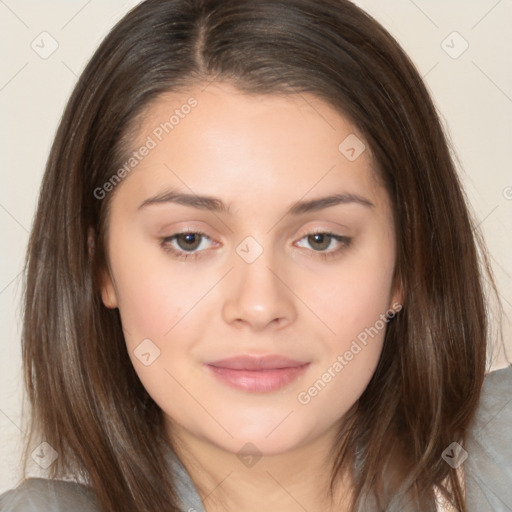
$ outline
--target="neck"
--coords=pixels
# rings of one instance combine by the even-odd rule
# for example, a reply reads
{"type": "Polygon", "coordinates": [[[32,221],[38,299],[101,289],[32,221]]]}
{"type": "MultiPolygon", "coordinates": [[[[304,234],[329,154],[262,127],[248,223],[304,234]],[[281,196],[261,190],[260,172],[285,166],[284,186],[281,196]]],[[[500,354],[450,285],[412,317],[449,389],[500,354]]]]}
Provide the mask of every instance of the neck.
{"type": "Polygon", "coordinates": [[[173,443],[176,453],[190,476],[203,502],[206,512],[258,512],[262,510],[286,512],[327,512],[331,511],[342,512],[348,509],[351,485],[347,472],[340,478],[332,497],[329,492],[335,431],[328,432],[324,436],[285,453],[270,455],[251,454],[245,455],[233,453],[194,436],[172,424],[173,439],[179,439],[179,443],[173,443]]]}

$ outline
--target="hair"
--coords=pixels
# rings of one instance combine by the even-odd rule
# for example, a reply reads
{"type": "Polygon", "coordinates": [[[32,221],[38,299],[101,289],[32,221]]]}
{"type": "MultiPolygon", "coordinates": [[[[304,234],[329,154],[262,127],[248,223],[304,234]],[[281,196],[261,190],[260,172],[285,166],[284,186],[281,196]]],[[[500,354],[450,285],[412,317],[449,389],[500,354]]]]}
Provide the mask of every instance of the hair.
{"type": "Polygon", "coordinates": [[[387,326],[380,360],[371,381],[345,421],[333,448],[331,491],[344,468],[350,468],[354,479],[352,510],[362,510],[370,502],[382,511],[407,501],[414,511],[435,511],[434,487],[439,489],[458,510],[465,510],[464,488],[456,473],[440,456],[453,440],[463,445],[468,428],[477,408],[486,368],[489,311],[485,293],[485,274],[496,289],[484,245],[469,211],[441,123],[428,92],[414,65],[391,35],[369,15],[347,0],[147,0],[130,11],[107,35],[80,76],[60,122],[46,166],[26,256],[23,295],[22,355],[31,414],[29,439],[42,436],[60,455],[48,472],[52,478],[71,478],[91,486],[103,511],[179,511],[176,490],[162,447],[168,445],[161,411],[143,387],[128,356],[118,309],[106,309],[100,297],[100,275],[109,268],[107,246],[109,207],[115,190],[99,201],[93,194],[121,168],[137,126],[150,104],[163,94],[216,80],[232,84],[242,93],[259,95],[312,93],[351,121],[366,139],[373,156],[376,172],[391,200],[396,237],[395,281],[403,289],[403,309],[387,326]]]}

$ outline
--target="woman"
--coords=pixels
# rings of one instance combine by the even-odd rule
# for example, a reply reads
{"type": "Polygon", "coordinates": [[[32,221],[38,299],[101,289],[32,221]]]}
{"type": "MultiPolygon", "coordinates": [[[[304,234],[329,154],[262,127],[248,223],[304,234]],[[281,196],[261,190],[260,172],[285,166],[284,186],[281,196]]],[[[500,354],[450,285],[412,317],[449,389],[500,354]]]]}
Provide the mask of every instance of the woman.
{"type": "Polygon", "coordinates": [[[511,456],[500,439],[512,414],[506,391],[512,378],[508,368],[486,378],[487,314],[482,272],[488,270],[485,252],[481,272],[474,230],[435,109],[417,71],[392,37],[367,14],[346,0],[221,1],[147,0],[124,17],[102,43],[82,75],[67,106],[50,155],[28,249],[23,348],[26,382],[33,410],[32,441],[26,451],[48,468],[50,480],[31,480],[0,498],[1,510],[92,510],[96,511],[219,510],[482,510],[507,506],[511,456]],[[500,435],[480,441],[490,422],[500,435]],[[487,453],[507,454],[498,464],[487,453]]]}

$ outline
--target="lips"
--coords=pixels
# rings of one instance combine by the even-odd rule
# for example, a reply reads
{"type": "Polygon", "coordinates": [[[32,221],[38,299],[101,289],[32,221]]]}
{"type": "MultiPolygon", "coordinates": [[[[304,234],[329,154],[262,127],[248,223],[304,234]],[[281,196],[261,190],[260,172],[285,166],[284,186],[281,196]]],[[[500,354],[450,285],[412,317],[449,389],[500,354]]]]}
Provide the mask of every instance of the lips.
{"type": "Polygon", "coordinates": [[[280,355],[252,356],[241,355],[228,358],[209,363],[206,364],[216,367],[237,370],[265,370],[291,368],[295,368],[306,365],[308,362],[295,360],[280,355]]]}
{"type": "Polygon", "coordinates": [[[304,373],[310,363],[296,360],[280,355],[254,356],[241,355],[204,364],[210,374],[229,387],[248,392],[270,392],[275,391],[288,385],[304,373]]]}

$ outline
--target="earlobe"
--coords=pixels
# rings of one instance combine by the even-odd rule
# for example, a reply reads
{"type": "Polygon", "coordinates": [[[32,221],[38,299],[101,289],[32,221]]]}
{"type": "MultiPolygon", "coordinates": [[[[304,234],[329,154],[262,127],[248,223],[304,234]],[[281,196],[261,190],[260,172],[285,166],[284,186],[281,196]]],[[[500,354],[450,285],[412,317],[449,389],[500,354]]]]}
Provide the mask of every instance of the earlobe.
{"type": "Polygon", "coordinates": [[[394,286],[394,290],[391,299],[391,305],[390,307],[398,313],[403,307],[404,299],[404,288],[403,284],[401,280],[397,279],[394,286]]]}
{"type": "Polygon", "coordinates": [[[112,279],[107,271],[102,272],[101,288],[101,292],[102,300],[105,306],[110,309],[117,308],[118,306],[117,296],[115,290],[112,279]]]}
{"type": "MultiPolygon", "coordinates": [[[[110,309],[117,308],[118,306],[117,297],[110,273],[105,269],[101,271],[100,285],[102,301],[105,306],[110,309]]],[[[92,227],[88,230],[88,251],[89,259],[92,261],[94,255],[95,245],[95,233],[92,227]]]]}

